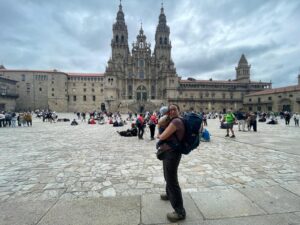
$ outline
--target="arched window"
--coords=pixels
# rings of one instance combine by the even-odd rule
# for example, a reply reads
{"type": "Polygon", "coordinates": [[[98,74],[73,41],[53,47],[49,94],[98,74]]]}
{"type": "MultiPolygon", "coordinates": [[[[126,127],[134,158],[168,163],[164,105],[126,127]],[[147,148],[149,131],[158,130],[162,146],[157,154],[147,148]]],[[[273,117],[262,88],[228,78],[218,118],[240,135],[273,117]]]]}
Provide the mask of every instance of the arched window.
{"type": "Polygon", "coordinates": [[[167,42],[168,40],[165,36],[164,43],[165,44],[167,45],[167,42]]]}
{"type": "Polygon", "coordinates": [[[120,42],[119,41],[119,37],[120,36],[116,35],[116,43],[120,42]]]}
{"type": "Polygon", "coordinates": [[[124,41],[124,36],[122,34],[121,39],[122,44],[124,41]]]}
{"type": "Polygon", "coordinates": [[[163,40],[161,36],[160,38],[160,44],[164,43],[163,42],[163,40]]]}

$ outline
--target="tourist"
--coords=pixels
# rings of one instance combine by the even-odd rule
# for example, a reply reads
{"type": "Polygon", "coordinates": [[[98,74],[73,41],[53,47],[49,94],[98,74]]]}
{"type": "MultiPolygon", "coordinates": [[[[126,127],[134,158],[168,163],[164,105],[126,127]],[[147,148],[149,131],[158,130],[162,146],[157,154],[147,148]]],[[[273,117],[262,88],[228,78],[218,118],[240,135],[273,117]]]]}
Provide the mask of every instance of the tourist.
{"type": "Polygon", "coordinates": [[[17,119],[17,115],[14,111],[12,114],[12,118],[11,122],[13,123],[11,123],[12,127],[16,128],[14,127],[16,127],[17,119]]]}
{"type": "Polygon", "coordinates": [[[145,121],[142,114],[140,114],[137,119],[136,121],[136,125],[138,129],[138,137],[139,139],[143,139],[144,129],[144,125],[145,127],[144,123],[145,121]]]}
{"type": "Polygon", "coordinates": [[[295,126],[298,126],[299,128],[299,119],[300,117],[298,113],[296,112],[293,116],[295,124],[295,126]]]}
{"type": "Polygon", "coordinates": [[[77,123],[76,119],[73,119],[73,121],[71,123],[72,126],[74,126],[78,125],[78,121],[77,123]]]}
{"type": "Polygon", "coordinates": [[[230,138],[235,138],[235,135],[233,130],[233,126],[235,122],[235,120],[236,120],[234,115],[230,109],[228,109],[226,114],[225,114],[223,118],[223,122],[226,122],[226,127],[227,133],[225,137],[229,137],[229,130],[231,131],[232,135],[231,134],[230,138]]]}
{"type": "MultiPolygon", "coordinates": [[[[170,149],[164,153],[163,164],[163,168],[164,176],[166,183],[166,193],[160,196],[162,200],[169,200],[172,206],[175,211],[167,214],[167,218],[172,222],[174,222],[185,219],[186,213],[183,205],[183,201],[181,189],[179,185],[178,178],[178,168],[181,158],[181,153],[170,147],[170,149]]],[[[185,129],[183,121],[179,118],[180,112],[179,106],[173,104],[169,105],[169,114],[171,121],[168,126],[163,133],[158,135],[158,139],[167,141],[176,142],[183,140],[185,129]]]]}
{"type": "Polygon", "coordinates": [[[251,112],[250,115],[250,123],[249,132],[253,126],[253,131],[256,132],[257,132],[257,117],[256,113],[251,112]]]}
{"type": "Polygon", "coordinates": [[[155,132],[155,130],[157,122],[157,118],[155,113],[154,113],[150,116],[148,124],[149,125],[150,133],[150,139],[152,140],[156,139],[154,138],[155,132]]]}
{"type": "Polygon", "coordinates": [[[286,111],[284,114],[285,122],[286,125],[289,125],[291,116],[289,112],[286,111]]]}
{"type": "Polygon", "coordinates": [[[242,113],[241,109],[237,112],[236,116],[238,123],[238,130],[240,131],[244,131],[245,133],[245,116],[243,112],[242,113]]]}

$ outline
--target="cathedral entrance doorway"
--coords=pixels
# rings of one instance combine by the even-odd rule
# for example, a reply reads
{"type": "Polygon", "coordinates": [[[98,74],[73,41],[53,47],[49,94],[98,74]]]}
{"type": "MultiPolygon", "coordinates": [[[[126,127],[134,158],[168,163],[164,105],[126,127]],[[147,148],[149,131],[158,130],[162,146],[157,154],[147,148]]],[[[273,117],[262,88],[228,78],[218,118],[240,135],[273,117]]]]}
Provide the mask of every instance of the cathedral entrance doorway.
{"type": "Polygon", "coordinates": [[[144,112],[144,105],[140,105],[139,112],[142,113],[144,112]]]}
{"type": "Polygon", "coordinates": [[[290,99],[283,99],[279,102],[279,106],[278,108],[282,111],[286,111],[291,112],[292,110],[291,102],[290,99]]]}
{"type": "Polygon", "coordinates": [[[136,93],[136,98],[138,99],[135,99],[139,102],[147,101],[147,90],[145,86],[141,85],[137,88],[136,93]]]}
{"type": "Polygon", "coordinates": [[[101,103],[101,111],[106,111],[105,104],[106,103],[101,103]]]}

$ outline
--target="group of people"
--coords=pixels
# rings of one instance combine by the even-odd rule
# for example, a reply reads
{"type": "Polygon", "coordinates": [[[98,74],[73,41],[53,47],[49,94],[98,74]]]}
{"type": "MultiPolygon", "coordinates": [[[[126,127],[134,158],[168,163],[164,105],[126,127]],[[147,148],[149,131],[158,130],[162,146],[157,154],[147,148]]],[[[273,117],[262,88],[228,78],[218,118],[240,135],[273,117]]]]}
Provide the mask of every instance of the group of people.
{"type": "Polygon", "coordinates": [[[14,128],[19,127],[27,127],[32,126],[32,116],[31,112],[24,112],[20,113],[12,112],[6,112],[2,111],[4,112],[0,112],[0,128],[5,127],[10,127],[14,128]]]}

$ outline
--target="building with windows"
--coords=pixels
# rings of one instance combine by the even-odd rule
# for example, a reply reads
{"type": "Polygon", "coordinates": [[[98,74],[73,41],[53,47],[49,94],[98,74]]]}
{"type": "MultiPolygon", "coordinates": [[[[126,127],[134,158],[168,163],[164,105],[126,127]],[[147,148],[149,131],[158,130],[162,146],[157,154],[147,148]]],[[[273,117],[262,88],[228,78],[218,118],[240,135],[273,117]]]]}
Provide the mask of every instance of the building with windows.
{"type": "Polygon", "coordinates": [[[16,92],[16,85],[17,81],[8,79],[6,78],[0,77],[0,112],[5,111],[14,111],[16,107],[16,100],[18,96],[16,92]]]}
{"type": "Polygon", "coordinates": [[[0,76],[18,81],[16,89],[19,96],[16,102],[16,110],[31,109],[49,109],[57,111],[82,111],[103,110],[127,112],[131,111],[135,112],[150,111],[157,109],[161,106],[176,102],[182,110],[209,111],[225,111],[229,109],[236,110],[243,107],[244,96],[250,93],[272,88],[270,82],[258,82],[250,80],[250,67],[243,53],[236,68],[236,79],[224,81],[218,80],[198,80],[191,78],[184,80],[177,74],[171,53],[172,47],[170,39],[170,32],[163,6],[161,7],[155,34],[155,41],[153,53],[141,26],[130,51],[128,43],[128,32],[122,5],[120,4],[112,31],[111,48],[111,56],[108,60],[107,66],[104,73],[68,73],[55,70],[51,71],[17,70],[0,69],[0,76]]]}
{"type": "Polygon", "coordinates": [[[300,112],[300,73],[298,76],[298,84],[296,85],[277,88],[265,90],[249,94],[244,97],[244,108],[249,111],[259,111],[268,112],[272,111],[277,112],[285,111],[294,112],[300,112]]]}

